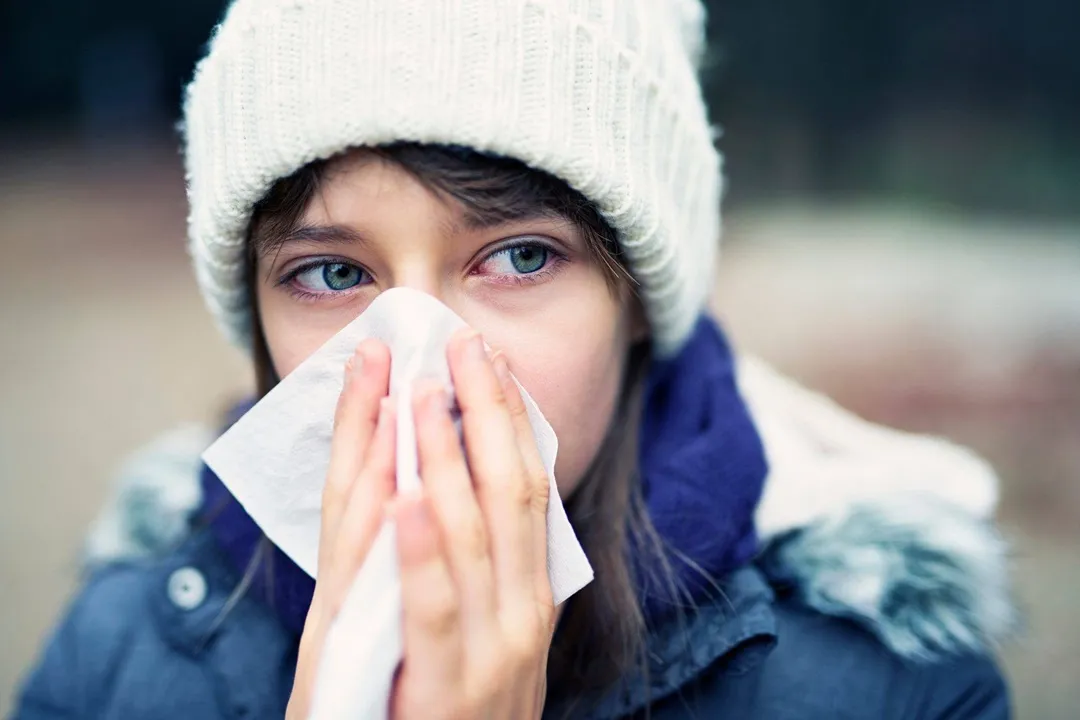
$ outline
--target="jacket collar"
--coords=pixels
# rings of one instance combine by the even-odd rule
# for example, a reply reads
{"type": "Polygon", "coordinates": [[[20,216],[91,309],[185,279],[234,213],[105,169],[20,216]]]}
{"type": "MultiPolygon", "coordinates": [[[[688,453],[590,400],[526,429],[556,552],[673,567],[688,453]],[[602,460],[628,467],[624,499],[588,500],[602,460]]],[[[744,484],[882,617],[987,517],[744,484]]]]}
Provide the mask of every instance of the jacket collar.
{"type": "Polygon", "coordinates": [[[708,668],[723,674],[742,674],[761,664],[776,645],[777,637],[776,619],[773,610],[774,595],[764,576],[753,566],[746,566],[727,575],[720,581],[712,594],[693,607],[684,608],[680,613],[669,613],[661,623],[650,628],[645,649],[649,664],[647,672],[634,671],[625,676],[610,690],[598,697],[574,700],[549,697],[547,714],[553,717],[565,716],[568,709],[575,707],[575,716],[580,716],[582,703],[589,706],[584,715],[592,720],[606,720],[628,716],[679,690],[708,668]]]}
{"type": "Polygon", "coordinates": [[[268,606],[243,592],[243,581],[226,561],[210,534],[204,529],[192,529],[180,544],[164,555],[148,562],[149,582],[147,600],[158,634],[173,650],[197,663],[212,681],[222,706],[231,709],[236,717],[283,717],[295,672],[298,639],[284,628],[275,614],[268,606]]]}

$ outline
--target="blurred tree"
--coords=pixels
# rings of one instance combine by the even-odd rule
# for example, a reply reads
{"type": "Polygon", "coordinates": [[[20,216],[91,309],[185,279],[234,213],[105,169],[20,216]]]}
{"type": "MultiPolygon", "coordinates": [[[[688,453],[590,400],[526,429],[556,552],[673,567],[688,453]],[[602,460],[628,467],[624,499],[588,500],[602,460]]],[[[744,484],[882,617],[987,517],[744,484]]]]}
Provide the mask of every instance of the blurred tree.
{"type": "Polygon", "coordinates": [[[1072,38],[1080,24],[1080,4],[1056,0],[911,0],[782,2],[778,0],[709,0],[712,62],[705,84],[715,119],[727,129],[725,144],[734,200],[787,194],[828,198],[864,194],[899,194],[996,209],[1077,214],[1080,210],[1080,142],[1072,130],[1080,119],[1080,58],[1072,38]]]}
{"type": "Polygon", "coordinates": [[[223,7],[221,0],[150,1],[138,0],[6,0],[0,6],[0,125],[45,124],[62,128],[80,124],[87,113],[130,112],[133,120],[176,116],[179,105],[180,90],[223,7]]]}

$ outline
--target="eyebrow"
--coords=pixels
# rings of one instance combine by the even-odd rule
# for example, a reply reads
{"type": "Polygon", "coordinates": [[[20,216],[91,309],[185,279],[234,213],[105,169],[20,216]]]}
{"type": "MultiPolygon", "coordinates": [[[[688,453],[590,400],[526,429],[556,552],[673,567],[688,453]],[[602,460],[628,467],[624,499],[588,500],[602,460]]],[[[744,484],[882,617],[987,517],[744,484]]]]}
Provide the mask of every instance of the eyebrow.
{"type": "Polygon", "coordinates": [[[546,221],[574,223],[569,217],[553,209],[538,207],[520,211],[516,211],[468,209],[463,215],[462,221],[453,221],[450,227],[453,232],[470,231],[481,231],[488,230],[502,226],[546,221]]]}
{"type": "Polygon", "coordinates": [[[340,225],[303,225],[283,233],[265,238],[258,245],[256,249],[259,256],[264,257],[276,253],[287,244],[296,242],[315,245],[326,244],[341,244],[364,245],[368,243],[367,238],[361,233],[349,227],[340,225]]]}
{"type": "MultiPolygon", "coordinates": [[[[274,233],[261,237],[256,242],[255,252],[258,257],[264,259],[272,255],[277,255],[288,243],[303,243],[311,245],[324,245],[341,244],[365,246],[370,242],[364,234],[350,227],[341,225],[302,225],[282,233],[274,233]]],[[[453,218],[444,226],[444,230],[452,236],[465,231],[481,231],[504,225],[539,221],[574,222],[563,214],[551,209],[539,208],[537,210],[517,213],[481,212],[471,211],[464,214],[463,223],[453,218]]]]}

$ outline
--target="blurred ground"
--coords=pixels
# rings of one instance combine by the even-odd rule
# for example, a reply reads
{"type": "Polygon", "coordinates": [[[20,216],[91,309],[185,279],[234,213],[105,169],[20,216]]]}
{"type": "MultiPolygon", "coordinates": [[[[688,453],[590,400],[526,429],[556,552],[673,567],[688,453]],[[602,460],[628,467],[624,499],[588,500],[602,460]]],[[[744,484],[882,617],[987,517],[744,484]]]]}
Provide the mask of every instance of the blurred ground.
{"type": "MultiPolygon", "coordinates": [[[[1016,580],[1029,621],[1027,636],[1004,653],[1020,718],[1074,718],[1080,695],[1075,679],[1080,662],[1080,554],[1080,228],[985,220],[891,208],[746,208],[731,214],[717,306],[739,344],[871,418],[912,429],[938,432],[972,445],[995,461],[1003,476],[1001,520],[1016,544],[1016,580]]],[[[53,146],[47,151],[8,150],[0,162],[0,598],[0,714],[75,584],[79,541],[106,491],[111,472],[125,453],[181,420],[211,420],[250,380],[244,360],[219,340],[197,295],[183,249],[184,198],[178,158],[172,151],[151,147],[88,156],[53,146]]]]}

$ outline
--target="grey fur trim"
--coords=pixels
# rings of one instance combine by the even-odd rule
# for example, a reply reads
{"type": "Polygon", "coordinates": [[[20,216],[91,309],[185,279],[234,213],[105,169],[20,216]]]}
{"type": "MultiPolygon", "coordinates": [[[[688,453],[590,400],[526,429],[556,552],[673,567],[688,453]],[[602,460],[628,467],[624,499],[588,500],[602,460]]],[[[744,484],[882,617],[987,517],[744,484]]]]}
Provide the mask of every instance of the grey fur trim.
{"type": "Polygon", "coordinates": [[[950,504],[923,495],[893,494],[873,502],[850,506],[808,526],[776,538],[765,550],[760,564],[773,579],[789,585],[806,605],[826,615],[847,617],[865,626],[896,654],[912,660],[931,661],[950,654],[987,652],[1007,638],[1017,626],[1008,586],[1007,547],[990,522],[980,520],[950,504]]]}
{"type": "Polygon", "coordinates": [[[197,425],[188,425],[176,429],[158,438],[134,454],[123,464],[104,507],[91,529],[84,545],[84,561],[91,566],[111,561],[150,555],[172,547],[186,535],[191,515],[199,508],[202,498],[199,474],[202,463],[201,454],[214,439],[210,429],[197,425]]]}

